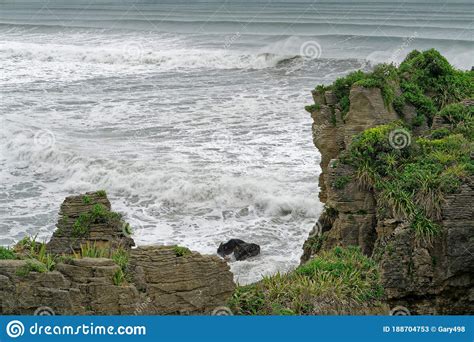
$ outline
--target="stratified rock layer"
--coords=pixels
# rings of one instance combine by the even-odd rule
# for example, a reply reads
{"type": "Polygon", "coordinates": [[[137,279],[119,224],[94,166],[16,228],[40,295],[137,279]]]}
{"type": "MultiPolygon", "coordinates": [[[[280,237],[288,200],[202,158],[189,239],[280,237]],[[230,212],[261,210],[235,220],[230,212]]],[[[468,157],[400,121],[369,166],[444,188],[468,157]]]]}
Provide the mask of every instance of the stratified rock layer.
{"type": "Polygon", "coordinates": [[[232,294],[234,289],[233,276],[229,270],[229,266],[217,256],[203,256],[198,253],[177,257],[173,247],[144,247],[132,250],[130,264],[134,281],[150,300],[148,311],[157,314],[188,313],[200,313],[205,308],[213,308],[224,305],[232,294]]]}
{"type": "Polygon", "coordinates": [[[392,222],[392,229],[382,229],[383,221],[377,228],[379,232],[376,248],[374,253],[380,262],[383,282],[388,301],[394,305],[402,305],[412,308],[415,313],[424,314],[474,314],[474,244],[474,208],[472,204],[474,200],[474,179],[462,185],[460,193],[448,195],[442,208],[442,218],[443,233],[431,244],[417,243],[412,229],[402,222],[392,222]]]}
{"type": "Polygon", "coordinates": [[[86,234],[79,236],[75,236],[74,230],[74,226],[82,214],[89,214],[96,205],[103,206],[109,213],[111,210],[111,205],[105,193],[100,192],[90,192],[82,195],[74,196],[70,196],[65,199],[60,208],[59,217],[57,228],[47,246],[49,252],[56,254],[70,254],[79,250],[81,246],[88,242],[94,243],[100,246],[110,248],[116,248],[120,246],[125,248],[129,248],[134,245],[133,241],[126,233],[126,223],[120,219],[112,220],[97,220],[97,222],[92,222],[88,227],[86,234]]]}
{"type": "MultiPolygon", "coordinates": [[[[59,262],[53,272],[35,272],[42,264],[35,260],[0,260],[0,314],[9,315],[24,315],[32,314],[41,307],[48,307],[59,315],[150,315],[173,314],[209,314],[217,307],[226,305],[235,288],[233,276],[226,262],[216,256],[207,256],[185,249],[186,253],[174,246],[148,246],[130,250],[129,262],[124,272],[113,260],[106,258],[86,258],[66,257],[64,262],[59,262]]],[[[66,215],[71,219],[89,211],[89,206],[99,203],[104,204],[110,211],[110,203],[106,197],[89,193],[86,206],[83,202],[84,195],[68,197],[61,207],[61,219],[66,215]]],[[[99,246],[112,249],[118,247],[124,248],[124,234],[108,228],[101,230],[95,227],[89,238],[83,238],[79,241],[91,244],[98,242],[106,243],[99,246]]],[[[71,252],[71,246],[77,246],[76,239],[65,234],[67,227],[59,223],[62,230],[60,236],[54,236],[48,246],[51,251],[62,251],[71,252]],[[60,248],[61,242],[66,248],[60,248]]]]}
{"type": "MultiPolygon", "coordinates": [[[[373,190],[358,184],[353,177],[354,169],[337,161],[341,153],[347,149],[354,135],[377,125],[389,123],[399,118],[391,108],[385,108],[380,90],[376,88],[366,89],[359,86],[353,86],[350,92],[350,110],[342,120],[337,104],[328,103],[326,95],[313,90],[313,95],[316,105],[312,107],[313,129],[313,139],[322,156],[320,183],[320,198],[327,206],[309,238],[305,243],[301,262],[304,263],[320,250],[327,250],[337,245],[347,246],[356,245],[361,246],[363,252],[374,257],[379,263],[387,300],[392,306],[401,305],[406,306],[414,314],[474,314],[474,215],[473,211],[474,193],[474,179],[466,180],[459,193],[447,196],[442,207],[442,234],[431,244],[420,242],[415,239],[414,232],[408,225],[385,213],[382,218],[377,211],[376,195],[373,190]],[[315,237],[315,232],[324,232],[324,238],[315,237]],[[345,180],[344,186],[337,186],[337,180],[345,180]]],[[[451,126],[440,117],[436,115],[433,121],[433,129],[451,126]]],[[[413,106],[406,105],[403,111],[405,120],[411,120],[415,115],[413,106]]],[[[422,134],[428,127],[420,127],[413,134],[422,134]]],[[[473,106],[472,101],[463,101],[464,105],[473,106]]]]}

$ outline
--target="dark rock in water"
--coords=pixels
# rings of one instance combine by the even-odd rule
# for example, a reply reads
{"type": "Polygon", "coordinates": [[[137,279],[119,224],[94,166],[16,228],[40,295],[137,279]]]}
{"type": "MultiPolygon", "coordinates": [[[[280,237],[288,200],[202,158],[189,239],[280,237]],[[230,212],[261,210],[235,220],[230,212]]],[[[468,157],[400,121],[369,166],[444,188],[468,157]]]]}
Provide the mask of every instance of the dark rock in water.
{"type": "Polygon", "coordinates": [[[224,257],[224,256],[232,254],[237,246],[237,245],[241,244],[245,244],[246,243],[242,240],[238,239],[232,239],[225,243],[221,243],[218,248],[217,252],[220,256],[224,257]]]}
{"type": "Polygon", "coordinates": [[[233,253],[236,260],[244,260],[256,256],[260,253],[260,246],[256,244],[252,243],[246,243],[245,241],[238,239],[232,239],[225,243],[221,243],[219,247],[217,252],[220,256],[224,257],[229,255],[233,253]]]}
{"type": "Polygon", "coordinates": [[[260,252],[260,246],[256,244],[252,243],[244,243],[246,244],[238,245],[234,251],[234,255],[237,261],[238,260],[243,260],[256,256],[261,253],[260,252]]]}

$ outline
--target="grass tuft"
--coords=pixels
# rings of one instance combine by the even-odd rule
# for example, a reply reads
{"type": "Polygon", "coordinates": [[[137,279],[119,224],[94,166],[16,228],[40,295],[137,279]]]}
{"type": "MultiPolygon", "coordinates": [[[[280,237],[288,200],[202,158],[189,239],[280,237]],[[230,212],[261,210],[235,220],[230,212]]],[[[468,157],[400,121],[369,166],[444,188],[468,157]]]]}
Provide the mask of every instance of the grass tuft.
{"type": "Polygon", "coordinates": [[[175,245],[177,246],[173,246],[173,251],[174,249],[175,254],[177,257],[181,257],[189,255],[192,253],[188,248],[179,246],[175,245]]]}
{"type": "Polygon", "coordinates": [[[97,203],[92,206],[89,212],[85,213],[81,213],[76,221],[74,222],[72,230],[72,236],[78,238],[86,237],[89,233],[91,224],[100,223],[117,223],[121,222],[122,218],[121,214],[110,211],[102,204],[97,203]]]}
{"type": "Polygon", "coordinates": [[[48,270],[44,264],[38,263],[33,260],[28,260],[26,264],[22,267],[17,270],[16,273],[17,276],[24,277],[28,276],[31,272],[44,273],[48,271],[48,270]]]}
{"type": "Polygon", "coordinates": [[[278,274],[268,277],[255,284],[238,287],[229,304],[234,313],[245,315],[265,315],[284,314],[301,315],[334,313],[346,310],[355,310],[367,304],[377,306],[384,295],[377,266],[373,260],[363,255],[359,247],[340,248],[336,246],[333,250],[320,252],[316,257],[294,271],[284,275],[278,274]]]}
{"type": "Polygon", "coordinates": [[[97,245],[96,244],[96,243],[87,242],[86,244],[82,244],[80,247],[80,252],[78,253],[74,252],[74,256],[76,259],[85,258],[105,258],[109,257],[110,253],[110,249],[105,247],[101,247],[97,245]]]}
{"type": "Polygon", "coordinates": [[[17,257],[14,251],[13,251],[8,248],[0,246],[0,260],[12,260],[17,259],[17,257]]]}

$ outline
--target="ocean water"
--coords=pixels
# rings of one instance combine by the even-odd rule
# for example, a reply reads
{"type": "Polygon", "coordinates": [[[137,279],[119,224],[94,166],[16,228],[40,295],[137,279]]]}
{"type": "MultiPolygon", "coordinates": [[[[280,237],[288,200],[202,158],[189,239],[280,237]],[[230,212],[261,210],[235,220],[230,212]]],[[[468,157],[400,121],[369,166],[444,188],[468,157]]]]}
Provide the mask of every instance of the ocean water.
{"type": "Polygon", "coordinates": [[[322,209],[317,197],[320,155],[311,142],[311,119],[303,107],[312,102],[310,91],[316,84],[326,84],[347,73],[360,68],[368,70],[377,62],[399,62],[412,49],[438,48],[458,68],[470,68],[474,63],[473,14],[472,1],[438,2],[339,1],[335,2],[244,1],[171,2],[147,1],[0,1],[0,244],[9,245],[30,233],[46,240],[53,232],[60,204],[67,195],[100,189],[107,190],[114,210],[122,212],[134,228],[136,244],[179,244],[203,253],[215,253],[219,243],[231,238],[239,238],[262,245],[262,255],[252,260],[230,263],[236,279],[240,284],[256,281],[264,275],[288,271],[298,264],[303,242],[322,209]]]}

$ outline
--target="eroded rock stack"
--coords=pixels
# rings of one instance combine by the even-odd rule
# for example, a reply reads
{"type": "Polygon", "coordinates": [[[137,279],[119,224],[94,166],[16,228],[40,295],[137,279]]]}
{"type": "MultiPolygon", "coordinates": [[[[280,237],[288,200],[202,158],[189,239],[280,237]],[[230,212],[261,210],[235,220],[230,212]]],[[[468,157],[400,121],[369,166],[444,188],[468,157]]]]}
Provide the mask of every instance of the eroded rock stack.
{"type": "Polygon", "coordinates": [[[321,189],[319,196],[321,201],[325,202],[327,198],[326,189],[326,182],[324,178],[327,173],[330,161],[338,156],[340,152],[347,148],[354,136],[368,128],[378,125],[388,123],[399,118],[396,112],[391,108],[387,109],[384,105],[384,101],[380,89],[376,88],[366,88],[359,86],[353,86],[350,91],[350,107],[348,113],[343,117],[340,106],[336,101],[333,92],[329,90],[323,92],[319,90],[313,90],[312,94],[315,104],[310,110],[313,121],[312,127],[313,137],[313,141],[315,145],[321,153],[321,164],[322,172],[320,176],[319,182],[321,189]]]}
{"type": "Polygon", "coordinates": [[[47,246],[48,250],[54,254],[71,254],[87,242],[90,242],[102,247],[113,248],[123,247],[128,249],[134,245],[133,241],[129,236],[129,227],[126,222],[122,220],[121,215],[111,211],[111,205],[104,191],[98,191],[76,196],[70,196],[65,199],[60,208],[59,217],[57,228],[47,246]]]}
{"type": "MultiPolygon", "coordinates": [[[[322,171],[319,180],[321,190],[319,194],[320,200],[339,213],[332,220],[325,244],[325,248],[329,249],[338,244],[349,245],[360,245],[365,253],[371,255],[376,237],[375,220],[376,203],[372,192],[364,191],[351,176],[355,170],[338,162],[337,158],[349,145],[354,135],[374,126],[391,122],[399,117],[391,108],[386,110],[380,89],[376,88],[367,89],[360,86],[353,86],[350,91],[350,108],[343,120],[340,109],[334,101],[326,100],[332,98],[331,91],[327,91],[323,94],[314,89],[313,98],[318,101],[311,114],[313,121],[313,140],[321,155],[321,165],[322,171]],[[336,181],[345,182],[344,186],[337,186],[336,181]]],[[[327,214],[325,214],[319,226],[329,230],[326,223],[327,214]]],[[[308,260],[311,253],[306,249],[302,261],[308,260]]]]}
{"type": "MultiPolygon", "coordinates": [[[[306,262],[320,250],[328,250],[336,245],[347,246],[353,245],[360,246],[363,252],[379,261],[387,300],[392,306],[403,305],[410,309],[412,314],[474,314],[474,213],[472,204],[474,200],[473,177],[466,179],[457,193],[446,196],[442,204],[440,224],[442,233],[432,242],[418,241],[412,228],[404,221],[389,213],[379,214],[375,189],[363,186],[354,178],[355,170],[338,160],[347,150],[354,135],[377,125],[389,123],[400,117],[390,107],[385,105],[379,88],[366,89],[355,84],[350,90],[350,109],[343,119],[338,105],[333,101],[331,91],[313,91],[314,105],[309,108],[313,121],[313,139],[322,156],[320,183],[320,199],[327,206],[303,248],[302,263],[306,262]],[[324,232],[324,240],[319,234],[324,232]]],[[[437,114],[433,119],[432,129],[449,128],[453,126],[437,114]]],[[[413,105],[405,105],[402,110],[404,120],[411,120],[415,117],[413,105]]],[[[414,135],[423,134],[429,128],[424,124],[413,130],[414,135]]],[[[472,106],[471,100],[461,102],[466,106],[472,106]]]]}
{"type": "MultiPolygon", "coordinates": [[[[150,315],[173,314],[209,314],[217,307],[226,305],[235,288],[233,276],[226,262],[215,256],[206,256],[178,246],[152,246],[129,249],[134,241],[121,230],[123,219],[107,222],[107,218],[119,218],[110,215],[111,205],[105,194],[100,191],[77,196],[68,197],[62,204],[58,229],[47,246],[52,255],[41,255],[55,261],[54,270],[48,270],[44,262],[40,262],[37,253],[33,256],[29,254],[30,249],[17,257],[22,260],[0,260],[0,314],[17,315],[29,315],[44,307],[59,315],[150,315]],[[82,237],[75,236],[74,225],[80,219],[88,229],[82,237]],[[107,257],[93,257],[81,256],[83,245],[107,257]],[[120,261],[113,256],[116,250],[122,252],[120,261]],[[100,203],[101,209],[97,209],[100,203]]],[[[53,269],[51,262],[48,269],[53,269]]]]}

